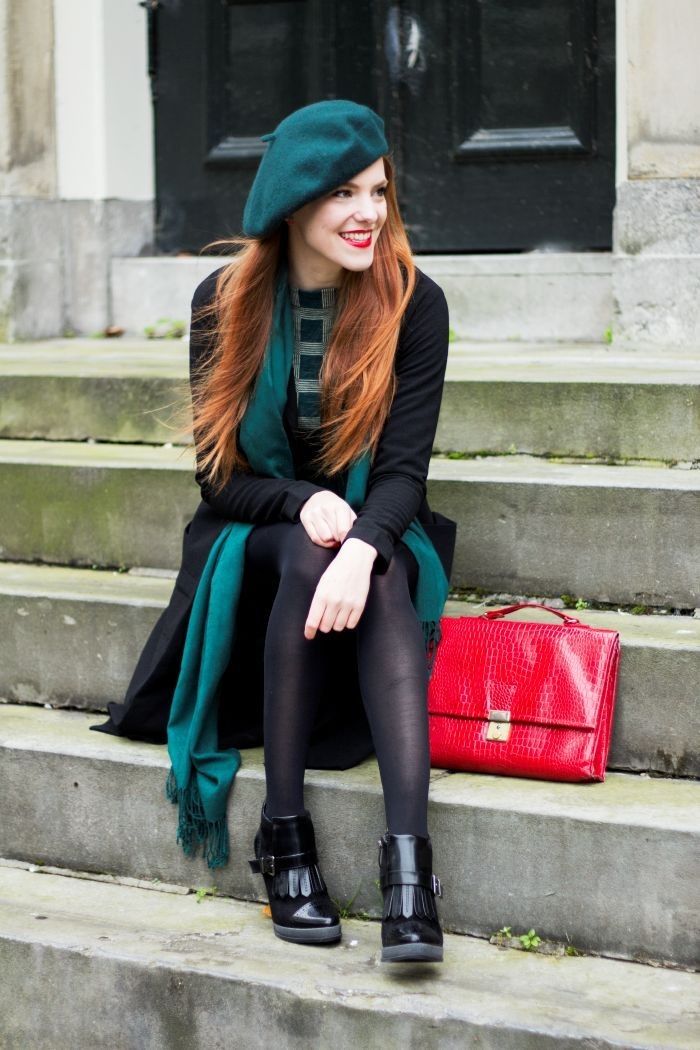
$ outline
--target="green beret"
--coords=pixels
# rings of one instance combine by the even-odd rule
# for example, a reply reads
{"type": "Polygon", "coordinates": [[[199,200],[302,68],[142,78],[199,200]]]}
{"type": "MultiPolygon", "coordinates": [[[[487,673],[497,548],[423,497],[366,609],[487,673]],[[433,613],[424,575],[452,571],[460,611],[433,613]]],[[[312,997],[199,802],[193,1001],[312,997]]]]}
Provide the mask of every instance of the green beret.
{"type": "Polygon", "coordinates": [[[355,176],[388,152],[382,119],[370,108],[346,100],[329,100],[315,103],[297,110],[284,119],[271,134],[262,137],[268,145],[260,163],[244,209],[243,229],[245,236],[261,238],[269,235],[290,215],[305,204],[321,196],[355,176]]]}

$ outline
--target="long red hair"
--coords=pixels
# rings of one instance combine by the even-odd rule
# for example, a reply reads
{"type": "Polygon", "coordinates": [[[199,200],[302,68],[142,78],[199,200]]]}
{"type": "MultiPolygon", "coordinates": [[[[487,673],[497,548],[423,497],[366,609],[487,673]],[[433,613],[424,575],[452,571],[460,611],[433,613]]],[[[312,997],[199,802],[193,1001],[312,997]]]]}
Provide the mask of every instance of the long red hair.
{"type": "MultiPolygon", "coordinates": [[[[328,475],[338,474],[366,451],[374,453],[395,393],[394,363],[401,321],[415,285],[415,270],[407,235],[399,212],[392,166],[385,157],[387,218],[376,243],[372,267],[360,272],[344,271],[338,294],[336,318],[321,371],[321,447],[317,466],[328,475]]],[[[223,487],[234,471],[249,468],[237,441],[239,427],[262,367],[272,321],[276,275],[287,248],[286,224],[269,237],[258,239],[230,239],[214,243],[239,248],[234,261],[219,274],[213,303],[201,312],[214,317],[213,351],[193,381],[193,416],[199,470],[215,489],[223,487]]]]}

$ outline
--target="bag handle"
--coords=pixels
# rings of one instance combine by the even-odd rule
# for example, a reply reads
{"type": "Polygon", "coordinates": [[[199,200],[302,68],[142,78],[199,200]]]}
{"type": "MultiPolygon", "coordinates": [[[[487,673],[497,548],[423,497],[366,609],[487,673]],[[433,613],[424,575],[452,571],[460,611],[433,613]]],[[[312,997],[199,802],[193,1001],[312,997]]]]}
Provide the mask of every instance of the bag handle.
{"type": "Polygon", "coordinates": [[[482,615],[488,619],[496,619],[522,609],[527,608],[536,608],[549,612],[563,620],[566,625],[587,626],[581,623],[581,621],[574,617],[563,613],[556,609],[537,603],[522,603],[499,609],[488,611],[482,615]]]}

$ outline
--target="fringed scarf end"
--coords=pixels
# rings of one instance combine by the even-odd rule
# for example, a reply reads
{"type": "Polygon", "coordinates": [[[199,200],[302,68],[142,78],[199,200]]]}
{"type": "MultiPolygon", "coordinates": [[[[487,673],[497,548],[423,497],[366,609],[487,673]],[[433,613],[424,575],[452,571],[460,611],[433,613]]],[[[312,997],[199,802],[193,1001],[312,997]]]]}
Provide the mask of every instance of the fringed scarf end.
{"type": "Polygon", "coordinates": [[[183,790],[178,788],[172,767],[166,782],[166,797],[174,804],[178,806],[177,842],[181,844],[185,855],[191,857],[195,856],[200,848],[209,868],[213,870],[226,865],[229,857],[229,838],[226,817],[224,816],[213,821],[207,820],[199,791],[194,776],[183,790]]]}
{"type": "Polygon", "coordinates": [[[440,620],[434,620],[432,621],[424,621],[422,624],[424,640],[429,672],[432,672],[437,650],[441,637],[440,620]]]}

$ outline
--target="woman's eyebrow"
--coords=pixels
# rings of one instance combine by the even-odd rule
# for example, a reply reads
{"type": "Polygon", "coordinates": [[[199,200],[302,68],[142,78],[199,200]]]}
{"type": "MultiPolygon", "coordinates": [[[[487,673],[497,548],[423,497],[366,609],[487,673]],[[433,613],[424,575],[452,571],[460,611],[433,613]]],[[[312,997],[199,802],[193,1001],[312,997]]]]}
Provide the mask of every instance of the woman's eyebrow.
{"type": "MultiPolygon", "coordinates": [[[[359,184],[351,180],[349,180],[336,187],[339,188],[351,188],[355,189],[359,188],[359,184]]],[[[388,186],[388,179],[380,179],[372,188],[374,189],[388,186]]]]}

